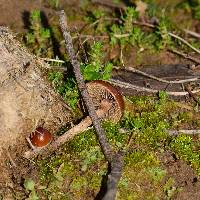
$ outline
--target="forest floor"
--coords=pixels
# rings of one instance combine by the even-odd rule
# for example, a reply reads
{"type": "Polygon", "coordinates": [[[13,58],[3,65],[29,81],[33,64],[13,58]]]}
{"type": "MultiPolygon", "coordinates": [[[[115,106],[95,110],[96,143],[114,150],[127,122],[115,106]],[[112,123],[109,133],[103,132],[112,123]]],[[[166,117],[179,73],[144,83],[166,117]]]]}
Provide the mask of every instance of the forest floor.
{"type": "MultiPolygon", "coordinates": [[[[30,1],[0,0],[0,8],[1,12],[0,25],[9,27],[29,50],[38,57],[64,60],[65,64],[61,65],[56,61],[48,61],[52,68],[48,75],[53,87],[65,98],[67,104],[71,106],[75,115],[81,113],[78,107],[79,95],[72,73],[68,70],[64,72],[56,68],[70,66],[59,26],[57,11],[64,9],[68,19],[70,31],[72,35],[75,49],[83,67],[82,71],[86,81],[97,79],[116,80],[125,85],[119,84],[117,86],[124,96],[126,108],[120,123],[115,124],[108,122],[103,123],[109,142],[114,150],[122,149],[125,153],[123,174],[118,187],[117,199],[124,200],[145,199],[169,199],[196,200],[200,199],[200,136],[198,132],[200,128],[199,99],[198,93],[192,92],[200,88],[199,81],[174,84],[170,81],[180,80],[199,77],[200,55],[200,1],[163,0],[127,1],[117,0],[109,1],[103,0],[99,1],[53,0],[38,0],[30,1]],[[170,130],[183,130],[181,134],[170,135],[170,130]],[[194,130],[194,134],[187,135],[183,131],[194,130]],[[132,85],[127,88],[127,83],[132,85]]],[[[14,187],[10,190],[14,199],[98,199],[103,177],[106,173],[107,164],[96,139],[93,128],[76,137],[65,145],[52,156],[44,160],[40,158],[34,160],[32,168],[26,169],[24,174],[23,181],[14,181],[14,187]]],[[[81,117],[74,117],[74,125],[81,117]]],[[[0,195],[4,196],[6,190],[2,189],[0,195]]]]}

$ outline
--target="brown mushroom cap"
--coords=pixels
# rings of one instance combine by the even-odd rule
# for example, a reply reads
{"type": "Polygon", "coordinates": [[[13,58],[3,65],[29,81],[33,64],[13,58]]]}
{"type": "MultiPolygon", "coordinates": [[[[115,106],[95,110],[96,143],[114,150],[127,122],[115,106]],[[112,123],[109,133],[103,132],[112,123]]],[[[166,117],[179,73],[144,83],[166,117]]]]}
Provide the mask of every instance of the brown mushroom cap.
{"type": "Polygon", "coordinates": [[[30,140],[33,146],[38,147],[43,147],[50,143],[52,139],[52,137],[51,133],[47,130],[41,127],[37,127],[39,128],[36,128],[35,132],[32,133],[30,137],[30,140]]]}
{"type": "Polygon", "coordinates": [[[104,118],[108,119],[114,122],[118,122],[122,116],[124,111],[124,101],[123,97],[119,91],[109,83],[105,81],[99,80],[94,80],[96,81],[91,81],[86,84],[89,94],[90,95],[92,99],[96,110],[97,110],[100,108],[102,100],[106,100],[111,103],[112,103],[111,107],[105,115],[104,118]]]}

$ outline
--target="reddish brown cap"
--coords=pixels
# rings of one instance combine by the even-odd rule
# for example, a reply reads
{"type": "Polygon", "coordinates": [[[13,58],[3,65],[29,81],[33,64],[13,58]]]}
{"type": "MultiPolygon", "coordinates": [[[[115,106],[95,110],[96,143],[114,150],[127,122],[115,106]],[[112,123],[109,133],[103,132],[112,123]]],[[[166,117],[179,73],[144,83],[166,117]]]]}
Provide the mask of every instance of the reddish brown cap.
{"type": "Polygon", "coordinates": [[[30,140],[33,146],[38,147],[43,147],[50,143],[52,139],[52,137],[51,133],[47,130],[41,127],[37,127],[39,128],[36,128],[35,132],[32,133],[30,137],[30,140]]]}
{"type": "Polygon", "coordinates": [[[91,81],[87,83],[87,88],[90,96],[91,96],[96,110],[100,107],[102,100],[108,100],[112,105],[111,107],[105,115],[105,119],[106,118],[114,122],[118,122],[122,116],[124,111],[124,101],[123,97],[119,91],[113,86],[109,83],[105,81],[99,80],[94,80],[96,81],[91,81]]]}

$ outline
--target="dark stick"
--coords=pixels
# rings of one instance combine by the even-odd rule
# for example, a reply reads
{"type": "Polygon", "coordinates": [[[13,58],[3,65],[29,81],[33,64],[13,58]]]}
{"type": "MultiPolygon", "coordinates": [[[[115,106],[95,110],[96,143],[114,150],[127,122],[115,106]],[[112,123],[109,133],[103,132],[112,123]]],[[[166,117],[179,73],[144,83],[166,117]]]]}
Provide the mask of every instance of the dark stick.
{"type": "Polygon", "coordinates": [[[105,135],[104,130],[101,125],[100,121],[95,110],[92,100],[88,93],[83,77],[80,70],[80,65],[74,51],[72,40],[71,36],[70,35],[67,30],[67,25],[66,21],[65,12],[62,10],[59,14],[60,20],[60,24],[66,46],[66,49],[70,57],[74,72],[78,86],[84,101],[90,117],[91,118],[102,149],[105,156],[111,166],[111,172],[108,176],[107,187],[107,191],[103,199],[106,200],[114,200],[116,195],[117,187],[118,182],[121,177],[122,169],[122,155],[119,153],[114,154],[111,149],[110,145],[108,144],[107,139],[105,135]]]}
{"type": "Polygon", "coordinates": [[[71,60],[71,61],[78,86],[84,101],[90,117],[92,121],[103,152],[111,167],[111,172],[108,176],[107,185],[107,190],[104,197],[103,196],[103,200],[114,200],[116,196],[117,186],[118,183],[121,177],[122,169],[122,155],[119,153],[113,153],[105,135],[104,130],[101,125],[100,121],[95,110],[93,103],[89,95],[82,75],[80,69],[80,63],[79,63],[74,51],[73,46],[72,39],[68,31],[67,30],[67,23],[65,13],[63,9],[59,14],[60,20],[60,24],[63,35],[65,42],[67,51],[71,60]]]}
{"type": "Polygon", "coordinates": [[[113,159],[111,163],[111,171],[109,175],[108,174],[107,185],[107,190],[102,200],[114,200],[116,196],[117,190],[117,186],[122,174],[122,169],[123,157],[122,153],[116,153],[113,157],[113,159]]]}
{"type": "Polygon", "coordinates": [[[100,121],[97,115],[92,101],[88,93],[83,77],[80,70],[80,63],[79,63],[74,51],[72,40],[71,36],[70,35],[67,30],[67,23],[64,11],[62,10],[59,15],[60,19],[60,24],[63,35],[65,41],[66,47],[66,49],[69,55],[71,61],[78,86],[79,89],[87,108],[90,118],[91,118],[95,129],[101,146],[103,150],[103,152],[107,160],[111,161],[112,154],[111,149],[108,143],[103,129],[101,126],[100,121]]]}

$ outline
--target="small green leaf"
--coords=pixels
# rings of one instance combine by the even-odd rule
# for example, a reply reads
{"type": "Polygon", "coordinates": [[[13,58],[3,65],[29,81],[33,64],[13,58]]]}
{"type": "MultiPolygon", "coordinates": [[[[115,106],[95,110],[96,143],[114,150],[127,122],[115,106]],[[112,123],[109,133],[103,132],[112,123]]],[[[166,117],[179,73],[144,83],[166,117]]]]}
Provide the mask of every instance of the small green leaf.
{"type": "Polygon", "coordinates": [[[35,186],[35,185],[34,181],[30,179],[26,179],[24,182],[24,186],[26,190],[31,191],[33,191],[35,186]]]}

